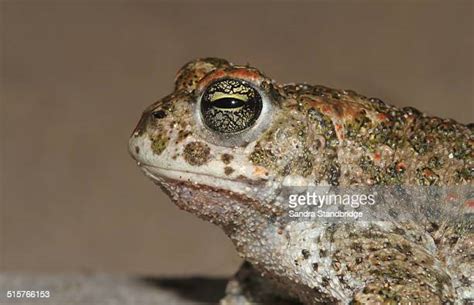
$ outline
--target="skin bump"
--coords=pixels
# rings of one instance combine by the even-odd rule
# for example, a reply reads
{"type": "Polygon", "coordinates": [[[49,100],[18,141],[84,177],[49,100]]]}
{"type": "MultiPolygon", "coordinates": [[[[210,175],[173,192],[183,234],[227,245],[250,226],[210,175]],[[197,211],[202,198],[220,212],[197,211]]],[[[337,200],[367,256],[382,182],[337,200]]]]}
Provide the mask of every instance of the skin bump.
{"type": "Polygon", "coordinates": [[[185,146],[183,154],[184,158],[189,164],[199,166],[205,164],[209,161],[210,155],[210,149],[208,145],[201,142],[192,142],[190,143],[189,143],[185,146]]]}

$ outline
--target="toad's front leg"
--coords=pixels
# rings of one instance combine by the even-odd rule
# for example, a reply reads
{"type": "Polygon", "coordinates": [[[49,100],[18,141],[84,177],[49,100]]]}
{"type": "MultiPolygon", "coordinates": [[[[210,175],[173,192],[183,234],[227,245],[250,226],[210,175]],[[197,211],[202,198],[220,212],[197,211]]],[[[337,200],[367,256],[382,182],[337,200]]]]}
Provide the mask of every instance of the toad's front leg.
{"type": "Polygon", "coordinates": [[[250,305],[254,304],[269,305],[302,305],[296,299],[284,294],[285,290],[281,289],[269,280],[261,276],[262,275],[247,262],[244,262],[238,271],[229,282],[226,289],[226,296],[220,301],[220,305],[250,305]]]}

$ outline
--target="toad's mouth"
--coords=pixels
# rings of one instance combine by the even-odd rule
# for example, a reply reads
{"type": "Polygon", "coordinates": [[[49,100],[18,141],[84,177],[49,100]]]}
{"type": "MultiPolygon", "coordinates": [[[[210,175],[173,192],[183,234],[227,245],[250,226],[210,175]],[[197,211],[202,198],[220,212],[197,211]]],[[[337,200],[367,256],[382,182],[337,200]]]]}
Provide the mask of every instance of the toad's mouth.
{"type": "Polygon", "coordinates": [[[155,166],[141,163],[139,166],[146,176],[156,183],[161,184],[168,180],[179,181],[188,183],[192,183],[196,185],[204,185],[246,195],[251,195],[254,193],[258,193],[259,189],[264,186],[265,181],[257,181],[244,177],[232,179],[203,173],[198,173],[189,171],[172,169],[168,168],[155,166]]]}

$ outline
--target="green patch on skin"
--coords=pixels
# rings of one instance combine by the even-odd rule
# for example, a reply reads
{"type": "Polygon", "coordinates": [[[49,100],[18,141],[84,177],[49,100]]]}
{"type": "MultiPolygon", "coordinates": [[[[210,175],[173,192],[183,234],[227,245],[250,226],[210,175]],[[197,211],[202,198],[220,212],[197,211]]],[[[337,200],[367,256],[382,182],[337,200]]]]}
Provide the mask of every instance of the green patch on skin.
{"type": "Polygon", "coordinates": [[[253,164],[261,166],[268,168],[275,168],[276,163],[277,161],[277,157],[270,151],[272,150],[265,149],[259,146],[257,146],[254,151],[250,154],[249,159],[253,164]]]}
{"type": "Polygon", "coordinates": [[[168,137],[161,133],[159,133],[159,134],[153,137],[150,137],[151,143],[151,148],[152,150],[155,154],[160,155],[165,149],[168,143],[169,139],[168,137]]]}
{"type": "Polygon", "coordinates": [[[381,145],[386,145],[395,150],[404,144],[405,140],[403,136],[406,122],[401,113],[394,110],[383,112],[379,112],[379,115],[386,118],[382,121],[375,120],[375,122],[369,118],[365,110],[362,110],[356,117],[344,123],[345,136],[349,139],[355,140],[361,145],[365,147],[370,151],[374,151],[381,145]]]}
{"type": "Polygon", "coordinates": [[[373,133],[373,139],[370,144],[374,146],[379,146],[380,144],[384,144],[394,149],[400,145],[402,141],[398,135],[397,136],[396,130],[394,124],[388,123],[381,123],[374,128],[373,133]]]}
{"type": "Polygon", "coordinates": [[[307,113],[308,124],[312,129],[312,133],[317,135],[321,135],[325,138],[327,146],[332,147],[336,147],[339,143],[333,122],[330,118],[314,108],[310,108],[307,113]]]}
{"type": "Polygon", "coordinates": [[[355,139],[361,140],[365,132],[361,132],[364,130],[364,131],[371,128],[372,124],[371,120],[366,116],[365,111],[361,113],[355,118],[355,119],[349,122],[345,125],[345,135],[347,138],[357,140],[355,139]]]}
{"type": "Polygon", "coordinates": [[[416,123],[411,127],[410,136],[408,141],[413,148],[418,154],[422,155],[432,151],[438,146],[443,143],[451,152],[454,158],[461,160],[468,159],[472,152],[472,147],[466,139],[466,130],[455,122],[451,120],[443,120],[438,118],[420,117],[416,123]]]}
{"type": "Polygon", "coordinates": [[[409,141],[412,147],[418,154],[422,155],[426,153],[431,150],[433,145],[431,143],[428,139],[424,132],[414,133],[410,138],[409,141]]]}

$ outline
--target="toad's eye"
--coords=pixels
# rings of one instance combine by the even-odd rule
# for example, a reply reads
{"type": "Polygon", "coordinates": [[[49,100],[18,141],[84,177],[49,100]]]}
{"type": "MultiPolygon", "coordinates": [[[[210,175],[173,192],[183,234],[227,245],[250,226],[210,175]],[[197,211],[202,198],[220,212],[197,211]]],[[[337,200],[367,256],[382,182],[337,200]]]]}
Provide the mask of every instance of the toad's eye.
{"type": "Polygon", "coordinates": [[[212,83],[205,91],[202,97],[200,109],[204,123],[209,128],[214,131],[222,133],[236,133],[252,127],[255,123],[260,115],[262,110],[262,98],[256,89],[244,81],[235,79],[223,79],[212,83]]]}

